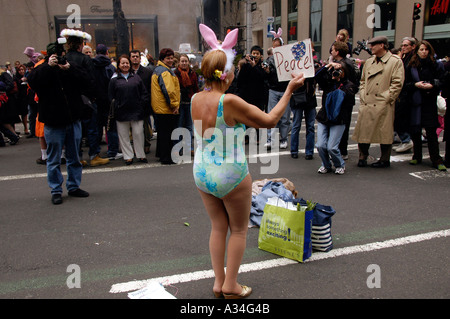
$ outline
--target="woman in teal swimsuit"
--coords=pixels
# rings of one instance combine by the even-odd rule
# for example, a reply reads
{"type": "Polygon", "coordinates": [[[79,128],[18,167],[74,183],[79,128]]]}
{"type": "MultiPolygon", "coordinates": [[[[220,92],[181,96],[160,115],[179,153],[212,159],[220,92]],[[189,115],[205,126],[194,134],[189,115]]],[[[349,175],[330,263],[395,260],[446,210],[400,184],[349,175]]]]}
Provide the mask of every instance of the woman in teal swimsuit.
{"type": "Polygon", "coordinates": [[[290,83],[283,97],[275,108],[268,115],[255,106],[249,104],[237,96],[225,93],[234,79],[234,67],[229,65],[230,57],[220,48],[215,49],[213,45],[213,50],[205,55],[202,62],[202,71],[208,89],[194,96],[192,100],[191,109],[197,143],[194,164],[194,179],[206,209],[211,220],[212,227],[209,244],[212,264],[215,275],[215,280],[213,291],[216,297],[223,296],[230,299],[245,298],[252,292],[251,288],[237,284],[237,279],[239,268],[245,250],[249,218],[251,206],[252,180],[249,173],[243,145],[245,130],[245,125],[256,128],[274,128],[284,113],[293,92],[304,84],[303,74],[296,76],[290,83]],[[225,253],[227,249],[227,270],[225,275],[225,253]],[[230,229],[230,235],[227,247],[227,236],[230,229]]]}

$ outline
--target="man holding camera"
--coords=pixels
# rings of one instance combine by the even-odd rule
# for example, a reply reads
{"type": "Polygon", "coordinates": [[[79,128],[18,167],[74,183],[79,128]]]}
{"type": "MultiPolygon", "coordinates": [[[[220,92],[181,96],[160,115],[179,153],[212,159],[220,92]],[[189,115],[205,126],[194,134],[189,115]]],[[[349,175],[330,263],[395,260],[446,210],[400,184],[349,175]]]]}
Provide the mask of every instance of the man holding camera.
{"type": "Polygon", "coordinates": [[[79,197],[88,197],[90,194],[80,188],[82,173],[82,167],[79,156],[79,147],[81,142],[82,130],[80,121],[82,110],[82,101],[81,97],[84,87],[89,81],[88,75],[74,63],[70,63],[62,57],[63,47],[57,42],[47,45],[47,57],[44,63],[31,71],[28,77],[29,86],[37,93],[39,100],[39,121],[45,124],[44,132],[47,145],[47,178],[51,191],[53,204],[57,205],[62,203],[62,191],[63,177],[60,170],[62,149],[65,148],[68,175],[66,185],[70,196],[79,197]]]}
{"type": "Polygon", "coordinates": [[[360,105],[358,118],[353,138],[358,144],[360,154],[359,159],[358,166],[363,167],[367,166],[367,160],[371,143],[381,144],[381,158],[370,166],[377,168],[385,168],[390,167],[390,161],[394,132],[395,103],[402,89],[404,81],[404,69],[402,60],[397,56],[389,52],[389,46],[388,39],[383,36],[373,38],[369,42],[373,55],[365,64],[360,83],[360,105]]]}
{"type": "Polygon", "coordinates": [[[265,87],[265,72],[262,67],[263,53],[263,49],[258,46],[253,46],[251,49],[251,54],[245,56],[245,62],[240,69],[237,81],[238,91],[238,95],[247,102],[258,107],[259,108],[264,111],[266,106],[267,98],[265,87]]]}

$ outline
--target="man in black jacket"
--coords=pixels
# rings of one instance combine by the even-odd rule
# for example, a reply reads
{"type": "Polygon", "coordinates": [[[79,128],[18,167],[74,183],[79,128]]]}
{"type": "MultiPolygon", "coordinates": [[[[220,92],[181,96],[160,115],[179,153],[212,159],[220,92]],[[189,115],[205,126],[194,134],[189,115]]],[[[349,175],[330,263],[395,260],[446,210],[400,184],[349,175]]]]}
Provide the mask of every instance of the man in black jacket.
{"type": "Polygon", "coordinates": [[[39,121],[45,124],[44,130],[48,153],[47,165],[48,183],[51,189],[52,203],[57,205],[62,203],[62,191],[63,178],[60,167],[62,150],[65,148],[68,175],[66,185],[70,196],[79,197],[88,197],[89,193],[81,189],[82,167],[79,156],[79,150],[82,133],[81,123],[82,109],[82,93],[88,80],[87,74],[76,64],[61,60],[56,53],[58,44],[52,43],[47,46],[48,57],[44,63],[31,71],[28,77],[28,83],[37,94],[39,98],[39,121]]]}
{"type": "Polygon", "coordinates": [[[86,128],[88,142],[89,146],[90,166],[95,167],[95,166],[104,165],[109,163],[109,159],[101,158],[99,154],[101,150],[97,125],[97,108],[95,90],[96,83],[94,81],[94,66],[89,56],[82,53],[83,43],[83,39],[75,36],[71,36],[66,40],[69,48],[66,57],[69,63],[75,63],[85,70],[89,78],[88,82],[89,87],[85,93],[91,99],[94,110],[87,106],[85,106],[82,116],[82,125],[86,128]]]}
{"type": "MultiPolygon", "coordinates": [[[[97,56],[92,60],[94,67],[93,75],[96,83],[96,96],[97,114],[98,144],[101,140],[103,135],[103,129],[107,126],[110,109],[110,104],[108,95],[109,83],[116,70],[112,64],[109,55],[108,48],[103,44],[98,44],[96,50],[97,56]]],[[[123,155],[119,151],[119,141],[116,125],[111,125],[110,129],[106,131],[108,147],[107,153],[110,160],[113,160],[123,158],[123,155]]]]}
{"type": "MultiPolygon", "coordinates": [[[[150,68],[144,67],[141,64],[141,52],[138,50],[132,50],[130,53],[131,66],[135,73],[140,76],[148,93],[151,94],[151,80],[153,72],[150,68]]],[[[151,124],[150,117],[152,108],[150,103],[144,107],[146,112],[144,120],[144,137],[145,135],[144,149],[146,154],[150,154],[150,148],[151,144],[150,143],[152,136],[151,124]]]]}

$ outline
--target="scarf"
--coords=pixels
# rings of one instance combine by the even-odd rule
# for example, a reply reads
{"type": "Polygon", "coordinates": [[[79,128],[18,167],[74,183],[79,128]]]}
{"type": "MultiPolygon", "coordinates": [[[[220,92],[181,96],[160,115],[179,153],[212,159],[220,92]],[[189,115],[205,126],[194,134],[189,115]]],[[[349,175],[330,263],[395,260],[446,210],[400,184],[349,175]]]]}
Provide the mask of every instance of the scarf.
{"type": "Polygon", "coordinates": [[[178,67],[179,72],[180,70],[181,78],[181,84],[183,87],[187,87],[192,86],[192,82],[189,75],[189,70],[187,71],[180,68],[182,67],[178,67]]]}

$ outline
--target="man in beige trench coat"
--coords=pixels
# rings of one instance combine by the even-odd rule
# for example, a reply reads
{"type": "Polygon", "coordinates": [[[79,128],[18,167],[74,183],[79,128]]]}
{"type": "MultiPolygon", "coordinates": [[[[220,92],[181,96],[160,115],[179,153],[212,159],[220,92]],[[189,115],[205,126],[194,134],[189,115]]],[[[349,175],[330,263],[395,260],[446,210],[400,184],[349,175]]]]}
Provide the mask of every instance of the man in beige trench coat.
{"type": "Polygon", "coordinates": [[[381,159],[370,166],[377,168],[383,168],[390,167],[390,159],[394,134],[395,102],[399,95],[402,89],[404,81],[404,69],[402,61],[398,56],[390,53],[388,49],[388,39],[383,36],[372,38],[369,44],[371,45],[373,56],[369,59],[365,63],[360,84],[360,105],[358,118],[355,130],[352,139],[358,142],[359,152],[360,152],[358,166],[363,167],[367,166],[367,159],[369,155],[370,144],[380,144],[381,148],[381,159]]]}

